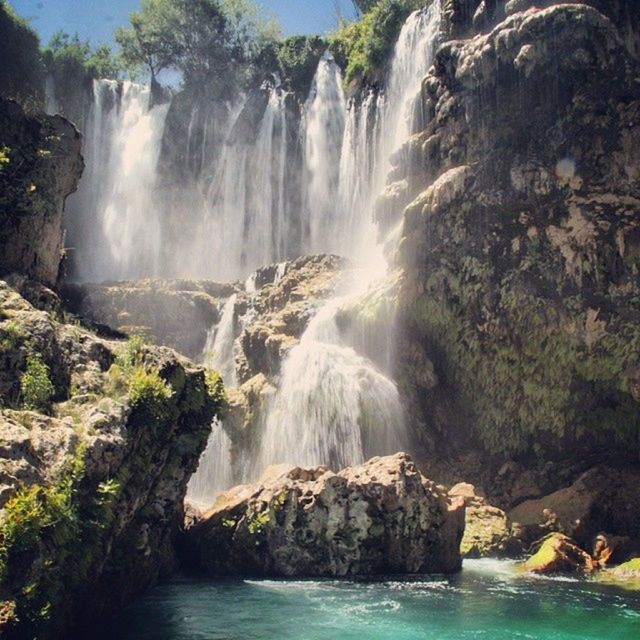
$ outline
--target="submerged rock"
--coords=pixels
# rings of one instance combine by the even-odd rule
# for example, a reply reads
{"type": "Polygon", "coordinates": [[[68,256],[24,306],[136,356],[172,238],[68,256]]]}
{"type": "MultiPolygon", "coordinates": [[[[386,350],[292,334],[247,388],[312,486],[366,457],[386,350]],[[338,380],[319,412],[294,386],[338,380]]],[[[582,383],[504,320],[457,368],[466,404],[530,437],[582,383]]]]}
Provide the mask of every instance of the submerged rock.
{"type": "Polygon", "coordinates": [[[553,533],[543,540],[538,550],[522,566],[525,571],[542,574],[567,573],[577,572],[592,573],[598,566],[591,556],[579,547],[573,540],[561,533],[553,533]]]}
{"type": "Polygon", "coordinates": [[[213,509],[186,532],[186,545],[195,564],[211,575],[351,576],[407,573],[454,572],[462,567],[459,547],[464,527],[464,502],[460,499],[450,500],[446,493],[421,474],[409,456],[400,453],[392,456],[372,459],[363,465],[345,469],[336,474],[323,467],[304,469],[286,466],[269,468],[257,484],[237,487],[219,497],[213,509]]]}
{"type": "Polygon", "coordinates": [[[636,557],[614,568],[599,572],[597,576],[598,581],[628,589],[640,591],[640,557],[636,557]]]}

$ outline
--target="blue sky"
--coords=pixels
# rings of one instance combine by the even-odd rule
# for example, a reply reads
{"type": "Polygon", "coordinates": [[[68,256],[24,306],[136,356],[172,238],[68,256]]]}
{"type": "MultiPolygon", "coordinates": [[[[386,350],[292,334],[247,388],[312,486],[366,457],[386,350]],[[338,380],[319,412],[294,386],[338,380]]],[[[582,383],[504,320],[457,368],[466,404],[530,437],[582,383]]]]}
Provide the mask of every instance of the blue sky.
{"type": "MultiPolygon", "coordinates": [[[[111,41],[111,36],[116,26],[126,23],[129,12],[136,9],[140,0],[9,0],[19,15],[32,19],[31,23],[45,45],[54,32],[61,29],[71,34],[78,33],[81,37],[90,39],[94,44],[111,41]]],[[[336,0],[258,0],[258,4],[276,14],[286,34],[303,33],[324,33],[334,28],[336,20],[336,0]]],[[[345,16],[351,17],[352,13],[350,0],[337,0],[345,16]]]]}

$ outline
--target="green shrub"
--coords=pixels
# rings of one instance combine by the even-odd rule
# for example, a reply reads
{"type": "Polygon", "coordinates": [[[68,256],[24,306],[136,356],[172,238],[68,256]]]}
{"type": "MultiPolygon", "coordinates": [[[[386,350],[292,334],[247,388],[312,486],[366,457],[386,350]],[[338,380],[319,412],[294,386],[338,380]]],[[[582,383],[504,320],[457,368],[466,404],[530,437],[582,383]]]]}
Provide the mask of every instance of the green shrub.
{"type": "Polygon", "coordinates": [[[42,360],[40,355],[31,351],[27,357],[27,366],[20,379],[21,397],[22,403],[25,408],[38,411],[43,411],[49,408],[55,390],[50,378],[50,372],[49,368],[42,360]]]}
{"type": "Polygon", "coordinates": [[[134,333],[119,350],[116,360],[116,364],[123,369],[127,369],[138,365],[141,363],[144,350],[145,341],[143,336],[134,333]]]}
{"type": "Polygon", "coordinates": [[[345,81],[347,85],[358,85],[363,83],[374,84],[381,81],[386,67],[402,27],[408,16],[414,11],[429,5],[429,0],[381,0],[376,3],[363,3],[363,8],[369,9],[358,22],[351,23],[345,22],[330,39],[330,48],[338,63],[345,70],[345,81]]]}
{"type": "Polygon", "coordinates": [[[276,45],[276,54],[278,66],[283,77],[294,91],[308,92],[317,68],[320,59],[328,47],[328,42],[320,36],[293,36],[283,40],[276,45]]]}
{"type": "Polygon", "coordinates": [[[173,391],[170,385],[166,381],[161,378],[157,372],[147,372],[141,365],[133,370],[129,379],[128,388],[128,392],[131,403],[134,408],[142,409],[155,418],[160,420],[166,418],[168,413],[168,401],[173,397],[173,391]]]}

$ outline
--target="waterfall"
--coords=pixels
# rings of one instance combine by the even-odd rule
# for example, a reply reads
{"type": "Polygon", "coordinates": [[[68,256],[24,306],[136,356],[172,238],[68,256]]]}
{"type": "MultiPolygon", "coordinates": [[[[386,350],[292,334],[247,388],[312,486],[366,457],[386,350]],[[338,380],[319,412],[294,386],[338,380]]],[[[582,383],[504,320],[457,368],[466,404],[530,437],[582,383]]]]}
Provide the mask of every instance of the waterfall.
{"type": "Polygon", "coordinates": [[[303,123],[305,143],[305,156],[307,173],[306,204],[308,212],[308,235],[306,243],[307,253],[337,251],[336,238],[343,238],[343,219],[336,196],[339,188],[340,160],[345,118],[345,100],[342,88],[342,74],[328,52],[319,63],[306,107],[306,117],[303,123]]]}
{"type": "Polygon", "coordinates": [[[225,304],[219,324],[209,332],[204,351],[204,359],[209,367],[219,372],[226,386],[236,386],[237,382],[235,370],[234,349],[235,333],[234,329],[235,319],[235,308],[237,297],[234,293],[225,304]]]}
{"type": "Polygon", "coordinates": [[[298,345],[293,349],[283,365],[281,380],[267,417],[262,438],[257,468],[262,469],[270,464],[287,463],[309,466],[323,464],[337,470],[347,466],[360,463],[369,457],[405,449],[408,443],[402,407],[396,385],[378,370],[369,359],[360,355],[350,346],[344,343],[335,318],[343,305],[354,295],[333,299],[314,317],[298,345]]]}
{"type": "Polygon", "coordinates": [[[205,509],[213,504],[216,495],[232,486],[233,480],[231,461],[231,441],[218,420],[214,420],[210,437],[206,448],[201,457],[197,471],[192,477],[187,488],[187,500],[205,509]]]}
{"type": "MultiPolygon", "coordinates": [[[[283,364],[281,378],[266,418],[258,458],[258,468],[282,462],[304,465],[327,465],[334,469],[359,463],[371,456],[391,453],[408,447],[409,441],[398,390],[394,382],[377,367],[371,358],[377,356],[389,368],[390,354],[358,353],[354,347],[379,350],[379,340],[368,341],[364,330],[351,336],[340,331],[336,318],[343,308],[356,305],[371,296],[369,286],[386,271],[381,249],[367,230],[373,227],[363,215],[370,219],[374,199],[384,187],[392,153],[404,143],[420,123],[417,119],[421,82],[432,62],[440,26],[440,4],[437,0],[427,10],[414,12],[405,22],[395,48],[385,94],[370,92],[359,106],[353,101],[345,115],[343,101],[337,98],[330,61],[321,60],[315,82],[316,92],[307,123],[307,142],[319,139],[324,145],[322,159],[307,153],[311,177],[309,189],[313,239],[313,223],[338,236],[338,243],[351,230],[350,255],[366,259],[366,265],[342,295],[329,301],[316,315],[283,364]],[[332,125],[318,125],[331,112],[343,129],[340,163],[335,162],[332,125]],[[336,166],[340,199],[340,224],[332,227],[332,215],[336,215],[335,184],[336,166]]],[[[388,339],[392,341],[394,320],[391,312],[388,325],[388,339]]]]}
{"type": "Polygon", "coordinates": [[[162,133],[168,105],[149,108],[150,88],[128,82],[120,84],[115,81],[100,80],[93,83],[93,104],[91,108],[84,151],[86,168],[79,192],[69,199],[69,225],[77,279],[85,281],[95,280],[134,278],[158,275],[160,256],[160,222],[157,215],[158,206],[153,197],[162,133]]]}

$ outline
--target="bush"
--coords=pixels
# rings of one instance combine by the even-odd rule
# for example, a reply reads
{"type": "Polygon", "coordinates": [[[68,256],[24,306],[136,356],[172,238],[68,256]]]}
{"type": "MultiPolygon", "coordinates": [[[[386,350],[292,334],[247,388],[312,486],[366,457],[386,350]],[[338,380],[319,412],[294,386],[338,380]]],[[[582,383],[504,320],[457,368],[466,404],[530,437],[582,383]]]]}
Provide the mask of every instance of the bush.
{"type": "Polygon", "coordinates": [[[283,40],[276,45],[276,54],[278,66],[283,78],[294,91],[308,92],[317,68],[320,59],[328,47],[328,42],[319,36],[293,36],[283,40]]]}
{"type": "Polygon", "coordinates": [[[25,408],[38,411],[44,411],[48,409],[55,390],[50,378],[50,372],[49,368],[42,360],[39,354],[31,352],[27,357],[27,366],[20,379],[21,397],[22,403],[25,408]]]}
{"type": "Polygon", "coordinates": [[[157,372],[148,372],[141,366],[134,368],[131,374],[128,385],[128,393],[132,407],[143,410],[153,417],[159,420],[167,418],[168,413],[168,401],[173,397],[173,391],[170,385],[166,381],[161,378],[157,372]]]}
{"type": "Polygon", "coordinates": [[[364,3],[363,8],[369,8],[360,21],[353,23],[344,23],[330,39],[330,48],[338,63],[345,71],[345,82],[349,85],[366,83],[373,84],[380,82],[404,22],[413,11],[429,6],[429,0],[381,0],[376,3],[364,3]]]}

